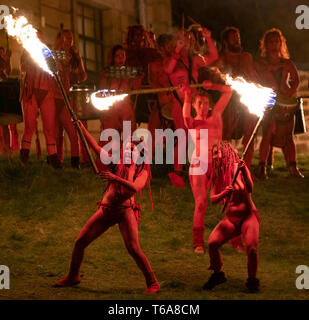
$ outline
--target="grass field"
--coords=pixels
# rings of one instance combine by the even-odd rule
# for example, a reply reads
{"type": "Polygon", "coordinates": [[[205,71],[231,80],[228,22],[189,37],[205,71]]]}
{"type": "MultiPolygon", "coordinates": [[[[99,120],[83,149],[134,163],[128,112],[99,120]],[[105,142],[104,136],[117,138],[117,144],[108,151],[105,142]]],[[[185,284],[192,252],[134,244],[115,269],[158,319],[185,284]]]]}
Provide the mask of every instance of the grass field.
{"type": "MultiPolygon", "coordinates": [[[[255,183],[253,198],[260,212],[261,228],[259,251],[259,270],[258,274],[261,284],[261,291],[256,294],[248,294],[245,289],[246,271],[246,256],[233,250],[228,242],[223,248],[224,268],[228,281],[209,292],[202,291],[201,287],[210,275],[208,254],[196,257],[192,248],[192,220],[194,208],[194,201],[188,181],[185,189],[175,189],[170,185],[167,177],[168,167],[164,166],[153,167],[152,192],[155,211],[151,211],[147,190],[142,193],[142,217],[140,229],[140,243],[151,263],[161,284],[161,290],[157,295],[149,297],[142,295],[145,288],[144,279],[133,260],[127,253],[117,226],[110,229],[87,249],[82,269],[82,281],[78,287],[57,289],[51,286],[66,273],[74,241],[83,225],[96,209],[96,201],[101,199],[104,189],[102,182],[87,168],[77,171],[70,168],[68,159],[63,170],[55,171],[42,161],[32,160],[32,165],[22,166],[17,159],[8,160],[0,157],[0,265],[7,265],[11,272],[11,290],[0,290],[0,299],[203,299],[309,299],[309,290],[297,290],[295,286],[296,275],[295,270],[298,265],[309,265],[309,155],[298,156],[299,166],[307,178],[301,180],[287,179],[287,172],[282,157],[276,154],[275,169],[270,180],[255,183]]],[[[206,240],[211,231],[220,219],[220,207],[209,204],[205,218],[206,228],[205,234],[206,240]]]]}

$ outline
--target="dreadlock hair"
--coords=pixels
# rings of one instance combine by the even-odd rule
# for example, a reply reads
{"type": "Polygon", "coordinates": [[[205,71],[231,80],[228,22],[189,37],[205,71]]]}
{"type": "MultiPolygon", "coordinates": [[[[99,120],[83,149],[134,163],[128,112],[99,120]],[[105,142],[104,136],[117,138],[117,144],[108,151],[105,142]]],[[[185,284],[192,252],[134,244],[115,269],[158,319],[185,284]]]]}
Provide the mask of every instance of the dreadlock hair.
{"type": "Polygon", "coordinates": [[[271,29],[266,31],[260,41],[260,47],[261,55],[262,57],[266,57],[268,53],[267,52],[266,47],[266,43],[270,36],[274,35],[278,36],[281,42],[280,58],[289,59],[290,57],[289,52],[287,46],[286,40],[282,33],[280,29],[274,28],[271,29]]]}
{"type": "Polygon", "coordinates": [[[229,142],[225,141],[221,141],[212,146],[212,161],[213,167],[211,177],[211,186],[216,189],[218,193],[222,192],[227,186],[231,185],[234,174],[234,166],[235,162],[239,162],[239,158],[237,152],[229,142]],[[214,159],[215,152],[221,152],[222,157],[214,159]]]}

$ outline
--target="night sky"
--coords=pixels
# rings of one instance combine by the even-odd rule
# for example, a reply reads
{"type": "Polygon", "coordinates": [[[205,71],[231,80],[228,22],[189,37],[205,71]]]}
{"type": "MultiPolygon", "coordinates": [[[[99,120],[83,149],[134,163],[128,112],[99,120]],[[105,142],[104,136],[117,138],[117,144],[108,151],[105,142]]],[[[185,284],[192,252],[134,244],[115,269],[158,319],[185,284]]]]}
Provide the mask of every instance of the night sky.
{"type": "MultiPolygon", "coordinates": [[[[221,31],[227,26],[235,26],[240,29],[243,48],[255,56],[259,54],[259,42],[265,30],[275,27],[281,29],[287,40],[291,58],[297,65],[300,68],[309,70],[309,29],[297,30],[295,23],[298,16],[295,12],[297,6],[302,4],[309,6],[309,0],[172,0],[173,10],[173,22],[175,26],[181,26],[182,14],[185,13],[185,17],[190,16],[212,31],[213,37],[219,41],[221,31]]],[[[185,26],[188,27],[192,23],[187,19],[185,19],[185,26]]]]}

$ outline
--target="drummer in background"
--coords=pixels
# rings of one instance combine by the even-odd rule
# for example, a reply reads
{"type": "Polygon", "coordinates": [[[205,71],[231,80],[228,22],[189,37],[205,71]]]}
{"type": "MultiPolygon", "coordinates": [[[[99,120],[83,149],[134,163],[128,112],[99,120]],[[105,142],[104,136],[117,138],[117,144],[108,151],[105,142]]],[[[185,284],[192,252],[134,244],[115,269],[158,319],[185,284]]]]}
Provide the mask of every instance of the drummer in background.
{"type": "MultiPolygon", "coordinates": [[[[136,125],[134,111],[135,106],[130,97],[130,95],[123,100],[116,103],[110,108],[100,120],[101,122],[101,131],[105,129],[117,129],[121,135],[123,129],[123,121],[131,121],[131,126],[132,132],[136,129],[136,125]]],[[[106,68],[101,72],[100,81],[100,89],[117,90],[126,90],[137,89],[140,87],[142,80],[142,76],[135,77],[132,75],[123,75],[119,72],[111,72],[112,68],[106,68]]],[[[113,47],[110,54],[108,63],[108,67],[125,68],[126,64],[126,51],[124,47],[118,44],[113,47]]]]}
{"type": "MultiPolygon", "coordinates": [[[[55,45],[55,50],[65,51],[66,59],[58,61],[58,67],[62,83],[67,94],[69,94],[69,90],[72,85],[80,83],[86,80],[87,78],[83,62],[74,44],[73,35],[70,30],[65,29],[59,32],[56,38],[55,45]]],[[[56,124],[56,130],[57,152],[60,162],[62,162],[64,158],[63,141],[63,127],[68,135],[71,146],[71,164],[73,168],[80,168],[79,145],[77,132],[72,123],[70,114],[66,107],[60,89],[55,85],[56,124]]]]}
{"type": "MultiPolygon", "coordinates": [[[[211,37],[211,32],[205,28],[199,27],[198,29],[204,44],[207,44],[208,49],[208,53],[205,53],[204,48],[199,53],[197,50],[197,40],[192,32],[188,32],[180,29],[176,37],[177,45],[172,55],[164,60],[164,68],[169,78],[170,84],[173,86],[186,86],[192,84],[197,83],[198,79],[198,70],[212,64],[218,59],[218,53],[215,45],[211,37]]],[[[187,132],[182,113],[182,108],[184,100],[184,95],[181,90],[173,91],[173,105],[172,112],[175,129],[182,129],[187,132]]],[[[181,143],[176,145],[174,152],[174,172],[170,173],[169,176],[171,183],[176,187],[182,188],[185,187],[183,179],[181,176],[183,166],[178,159],[178,147],[180,156],[186,152],[183,148],[186,144],[181,143]]]]}
{"type": "MultiPolygon", "coordinates": [[[[256,64],[256,68],[261,84],[267,87],[271,87],[277,94],[277,103],[280,98],[287,99],[295,97],[299,83],[299,79],[296,67],[290,58],[286,42],[286,40],[279,29],[274,28],[265,32],[260,44],[261,56],[256,64]]],[[[263,179],[267,178],[266,162],[268,158],[271,146],[283,148],[282,149],[289,171],[291,177],[303,178],[304,177],[299,171],[296,165],[296,153],[295,144],[293,138],[293,134],[295,122],[295,111],[289,112],[285,110],[283,113],[279,106],[275,106],[264,118],[262,125],[263,135],[260,148],[259,178],[263,179]]]]}
{"type": "MultiPolygon", "coordinates": [[[[222,49],[220,53],[219,58],[216,63],[221,72],[228,73],[233,77],[242,77],[250,82],[257,82],[257,74],[254,68],[253,59],[250,53],[244,51],[241,44],[240,32],[238,28],[232,27],[226,27],[222,32],[221,37],[222,45],[222,49]]],[[[258,119],[256,115],[249,113],[247,108],[240,101],[238,95],[234,92],[229,104],[225,110],[222,117],[223,121],[223,140],[231,141],[231,139],[240,139],[243,135],[242,143],[245,148],[251,136],[258,119]]],[[[254,144],[252,144],[246,155],[245,160],[247,167],[251,170],[251,163],[254,151],[254,144]]]]}
{"type": "MultiPolygon", "coordinates": [[[[153,62],[148,65],[148,82],[152,88],[169,87],[170,85],[168,76],[165,72],[163,63],[164,59],[169,58],[173,52],[173,36],[168,34],[161,34],[158,38],[157,42],[160,55],[160,58],[153,62]]],[[[169,92],[161,92],[157,93],[159,105],[155,105],[152,109],[149,117],[148,124],[148,129],[151,133],[152,137],[152,147],[154,151],[155,145],[155,129],[162,128],[162,123],[160,115],[160,109],[166,108],[170,110],[170,114],[172,114],[173,93],[169,92]]]]}
{"type": "MultiPolygon", "coordinates": [[[[4,154],[10,154],[12,150],[19,150],[18,141],[18,135],[16,125],[10,124],[12,125],[6,126],[8,125],[2,126],[0,124],[0,147],[3,151],[4,154]]],[[[4,47],[0,47],[0,81],[4,80],[8,78],[11,72],[11,65],[10,63],[11,51],[3,48],[4,47]]]]}
{"type": "MultiPolygon", "coordinates": [[[[28,163],[32,137],[37,127],[37,123],[38,107],[40,111],[47,148],[47,162],[55,168],[62,168],[57,156],[55,133],[55,114],[54,91],[50,88],[53,88],[54,80],[48,73],[44,71],[35,63],[25,49],[21,56],[20,65],[21,76],[20,99],[22,106],[24,122],[24,134],[23,132],[20,154],[20,160],[24,163],[28,163]]],[[[44,40],[41,32],[37,32],[39,38],[44,44],[44,40]]]]}

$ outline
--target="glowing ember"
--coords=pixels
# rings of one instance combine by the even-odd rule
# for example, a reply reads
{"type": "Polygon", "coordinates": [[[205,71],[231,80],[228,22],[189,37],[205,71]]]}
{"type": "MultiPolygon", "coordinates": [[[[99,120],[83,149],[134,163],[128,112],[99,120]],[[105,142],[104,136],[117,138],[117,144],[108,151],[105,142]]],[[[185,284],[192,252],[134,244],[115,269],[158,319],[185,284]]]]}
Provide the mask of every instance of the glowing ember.
{"type": "Polygon", "coordinates": [[[114,90],[102,90],[95,92],[91,95],[91,99],[93,106],[99,110],[107,110],[115,103],[122,100],[129,95],[127,94],[114,94],[117,92],[114,90]]]}
{"type": "Polygon", "coordinates": [[[43,54],[44,52],[49,51],[48,47],[40,41],[37,35],[37,30],[30,24],[29,24],[27,19],[23,15],[17,18],[13,18],[12,14],[4,17],[6,24],[5,28],[6,28],[8,35],[14,37],[29,53],[34,61],[45,71],[52,74],[46,62],[45,58],[43,54]]]}
{"type": "Polygon", "coordinates": [[[240,96],[240,100],[243,104],[247,106],[249,110],[249,112],[255,114],[260,117],[263,116],[266,107],[274,106],[276,94],[271,88],[264,87],[260,85],[254,83],[250,83],[241,77],[233,78],[226,74],[226,83],[230,85],[240,96]]]}

